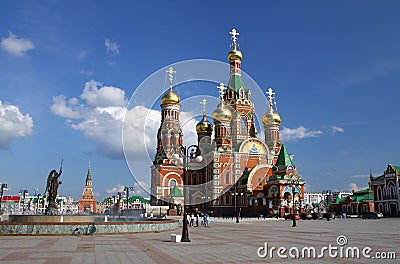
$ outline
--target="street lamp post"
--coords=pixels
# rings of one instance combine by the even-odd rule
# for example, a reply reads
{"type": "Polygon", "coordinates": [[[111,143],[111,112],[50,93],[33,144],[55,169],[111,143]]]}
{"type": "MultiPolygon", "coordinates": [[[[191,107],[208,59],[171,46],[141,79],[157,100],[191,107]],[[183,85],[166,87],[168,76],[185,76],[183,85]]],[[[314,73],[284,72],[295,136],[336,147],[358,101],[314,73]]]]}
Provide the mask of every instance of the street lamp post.
{"type": "Polygon", "coordinates": [[[26,195],[28,194],[28,190],[24,189],[26,190],[20,190],[19,193],[20,197],[22,194],[23,198],[23,205],[22,203],[23,210],[23,214],[25,211],[25,205],[26,195]]]}
{"type": "Polygon", "coordinates": [[[179,161],[183,166],[183,177],[184,199],[184,203],[183,210],[184,210],[182,222],[183,223],[182,228],[182,235],[181,242],[190,242],[189,235],[187,213],[186,206],[187,200],[186,202],[187,187],[186,189],[187,179],[187,175],[188,165],[191,159],[195,159],[198,163],[202,161],[202,157],[200,154],[200,150],[198,146],[196,145],[192,145],[188,147],[184,146],[181,146],[180,153],[183,158],[180,158],[180,155],[176,153],[172,155],[172,157],[175,161],[179,161]]]}
{"type": "Polygon", "coordinates": [[[39,192],[37,195],[37,203],[36,210],[36,214],[38,214],[38,209],[40,213],[40,198],[41,194],[39,192]]]}
{"type": "Polygon", "coordinates": [[[300,183],[296,180],[290,180],[292,181],[287,181],[291,184],[292,190],[292,194],[293,202],[292,200],[293,205],[292,203],[293,211],[293,223],[292,227],[296,227],[297,226],[296,223],[296,212],[295,197],[296,185],[297,185],[300,183]]]}
{"type": "Polygon", "coordinates": [[[124,187],[124,191],[126,194],[126,209],[128,209],[129,191],[130,189],[133,193],[134,189],[134,188],[130,186],[128,187],[124,187]]]}
{"type": "Polygon", "coordinates": [[[2,209],[2,201],[4,190],[5,189],[7,189],[7,184],[5,183],[1,183],[0,188],[0,212],[2,209]]]}
{"type": "Polygon", "coordinates": [[[118,202],[117,207],[118,205],[117,210],[119,211],[119,215],[121,213],[120,210],[120,201],[123,194],[123,192],[118,192],[118,202]]]}
{"type": "Polygon", "coordinates": [[[237,182],[235,182],[234,187],[234,205],[235,211],[234,209],[235,213],[236,223],[239,223],[239,214],[237,208],[237,194],[238,196],[237,189],[237,182]]]}
{"type": "Polygon", "coordinates": [[[115,200],[116,196],[114,195],[112,195],[112,203],[113,211],[113,215],[115,215],[116,211],[116,201],[115,200]]]}

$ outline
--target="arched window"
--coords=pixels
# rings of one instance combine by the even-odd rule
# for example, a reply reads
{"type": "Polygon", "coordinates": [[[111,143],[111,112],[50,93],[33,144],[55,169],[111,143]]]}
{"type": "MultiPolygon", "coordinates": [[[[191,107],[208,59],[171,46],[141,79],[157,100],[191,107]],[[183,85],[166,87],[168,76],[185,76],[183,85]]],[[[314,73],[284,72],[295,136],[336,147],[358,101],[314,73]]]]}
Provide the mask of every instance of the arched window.
{"type": "Polygon", "coordinates": [[[175,145],[175,136],[174,132],[171,132],[170,140],[170,144],[171,146],[175,145]]]}
{"type": "Polygon", "coordinates": [[[225,176],[225,184],[230,184],[231,180],[230,182],[230,174],[228,171],[225,176]]]}
{"type": "Polygon", "coordinates": [[[226,194],[225,199],[225,204],[228,204],[226,205],[230,204],[230,194],[228,194],[230,193],[226,194]]]}
{"type": "Polygon", "coordinates": [[[382,190],[381,186],[378,186],[377,191],[378,200],[383,200],[382,190]]]}
{"type": "Polygon", "coordinates": [[[241,118],[240,125],[240,134],[247,134],[247,122],[245,118],[241,118]]]}
{"type": "Polygon", "coordinates": [[[380,203],[378,207],[379,214],[380,213],[384,213],[384,211],[383,204],[380,203]]]}
{"type": "Polygon", "coordinates": [[[388,192],[389,190],[389,195],[391,198],[392,199],[394,198],[395,194],[395,188],[393,182],[390,182],[389,185],[388,192]]]}
{"type": "Polygon", "coordinates": [[[172,192],[176,185],[177,185],[177,181],[175,179],[171,179],[169,182],[170,193],[171,192],[172,192]]]}
{"type": "Polygon", "coordinates": [[[243,88],[240,88],[239,91],[239,98],[242,99],[244,98],[244,92],[243,88]]]}

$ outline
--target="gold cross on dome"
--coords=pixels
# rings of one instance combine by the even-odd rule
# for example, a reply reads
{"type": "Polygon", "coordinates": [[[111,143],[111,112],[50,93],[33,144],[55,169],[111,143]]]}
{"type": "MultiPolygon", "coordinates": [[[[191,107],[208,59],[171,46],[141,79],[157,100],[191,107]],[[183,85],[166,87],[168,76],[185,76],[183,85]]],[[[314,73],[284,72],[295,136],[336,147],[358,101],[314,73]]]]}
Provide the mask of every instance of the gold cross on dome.
{"type": "Polygon", "coordinates": [[[205,98],[199,103],[202,105],[203,111],[203,115],[206,115],[206,108],[207,100],[205,98]]]}
{"type": "Polygon", "coordinates": [[[170,87],[172,87],[173,76],[174,72],[175,74],[176,72],[172,66],[170,66],[166,71],[169,75],[170,87]]]}
{"type": "Polygon", "coordinates": [[[267,95],[268,93],[268,98],[271,105],[272,105],[273,101],[272,103],[274,97],[273,97],[275,94],[275,92],[273,92],[272,88],[269,88],[266,93],[267,95]]]}
{"type": "Polygon", "coordinates": [[[219,88],[220,99],[222,100],[223,98],[224,93],[226,89],[225,85],[223,84],[225,83],[220,83],[220,85],[216,87],[219,88]]]}
{"type": "Polygon", "coordinates": [[[232,36],[233,46],[236,47],[237,37],[239,34],[235,28],[234,28],[228,33],[232,36]]]}

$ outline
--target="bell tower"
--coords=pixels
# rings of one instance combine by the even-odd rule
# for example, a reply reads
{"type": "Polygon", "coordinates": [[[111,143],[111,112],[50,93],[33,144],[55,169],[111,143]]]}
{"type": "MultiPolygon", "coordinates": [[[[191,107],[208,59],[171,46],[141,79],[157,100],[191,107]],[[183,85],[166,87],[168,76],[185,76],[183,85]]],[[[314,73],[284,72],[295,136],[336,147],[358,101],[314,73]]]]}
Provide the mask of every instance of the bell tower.
{"type": "Polygon", "coordinates": [[[225,85],[222,83],[218,86],[220,94],[220,101],[218,105],[216,110],[213,112],[212,117],[214,121],[215,127],[215,141],[218,149],[222,151],[232,150],[232,144],[231,135],[230,124],[232,117],[231,109],[225,104],[224,97],[224,93],[226,89],[225,85]]]}
{"type": "Polygon", "coordinates": [[[250,100],[251,94],[250,90],[245,89],[241,75],[241,70],[242,52],[238,49],[237,36],[240,34],[235,29],[228,33],[231,35],[232,43],[232,49],[228,54],[228,59],[230,66],[230,77],[226,91],[224,95],[224,101],[230,106],[232,111],[231,128],[232,145],[235,146],[247,139],[251,137],[255,137],[254,112],[254,103],[250,100]]]}
{"type": "Polygon", "coordinates": [[[155,159],[153,163],[154,165],[161,164],[173,154],[179,151],[182,145],[182,139],[183,135],[182,130],[180,126],[179,113],[180,115],[180,98],[172,89],[172,84],[174,76],[176,72],[173,67],[169,67],[166,71],[169,76],[169,82],[170,86],[168,91],[164,94],[161,100],[161,124],[157,134],[157,147],[155,159]]]}
{"type": "Polygon", "coordinates": [[[281,147],[280,134],[280,130],[281,118],[279,114],[272,108],[274,104],[276,109],[276,103],[274,95],[276,94],[270,87],[266,93],[268,96],[268,103],[269,107],[268,111],[264,114],[262,118],[262,122],[264,127],[265,138],[265,142],[269,149],[276,159],[279,153],[281,147]]]}

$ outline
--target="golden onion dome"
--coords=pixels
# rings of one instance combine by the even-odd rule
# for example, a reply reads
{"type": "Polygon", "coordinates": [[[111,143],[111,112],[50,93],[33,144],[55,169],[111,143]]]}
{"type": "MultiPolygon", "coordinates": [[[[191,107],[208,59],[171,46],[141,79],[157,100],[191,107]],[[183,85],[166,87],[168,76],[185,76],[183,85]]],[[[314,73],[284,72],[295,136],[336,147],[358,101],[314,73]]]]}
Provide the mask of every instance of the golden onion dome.
{"type": "Polygon", "coordinates": [[[170,90],[164,94],[161,100],[161,104],[179,104],[180,102],[180,98],[172,89],[168,89],[170,90]]]}
{"type": "Polygon", "coordinates": [[[269,110],[264,114],[262,118],[262,122],[264,126],[269,125],[277,125],[279,126],[281,122],[281,118],[279,114],[273,111],[272,105],[270,105],[269,110]]]}
{"type": "Polygon", "coordinates": [[[205,115],[203,115],[203,119],[196,125],[196,132],[199,133],[206,133],[204,132],[212,133],[213,129],[213,125],[208,121],[205,115]]]}
{"type": "Polygon", "coordinates": [[[238,60],[242,60],[242,54],[240,50],[235,49],[231,50],[228,54],[228,59],[229,61],[238,60]]]}
{"type": "Polygon", "coordinates": [[[230,109],[221,102],[220,103],[215,111],[213,112],[212,117],[214,120],[221,121],[230,121],[232,117],[232,113],[230,109]]]}

